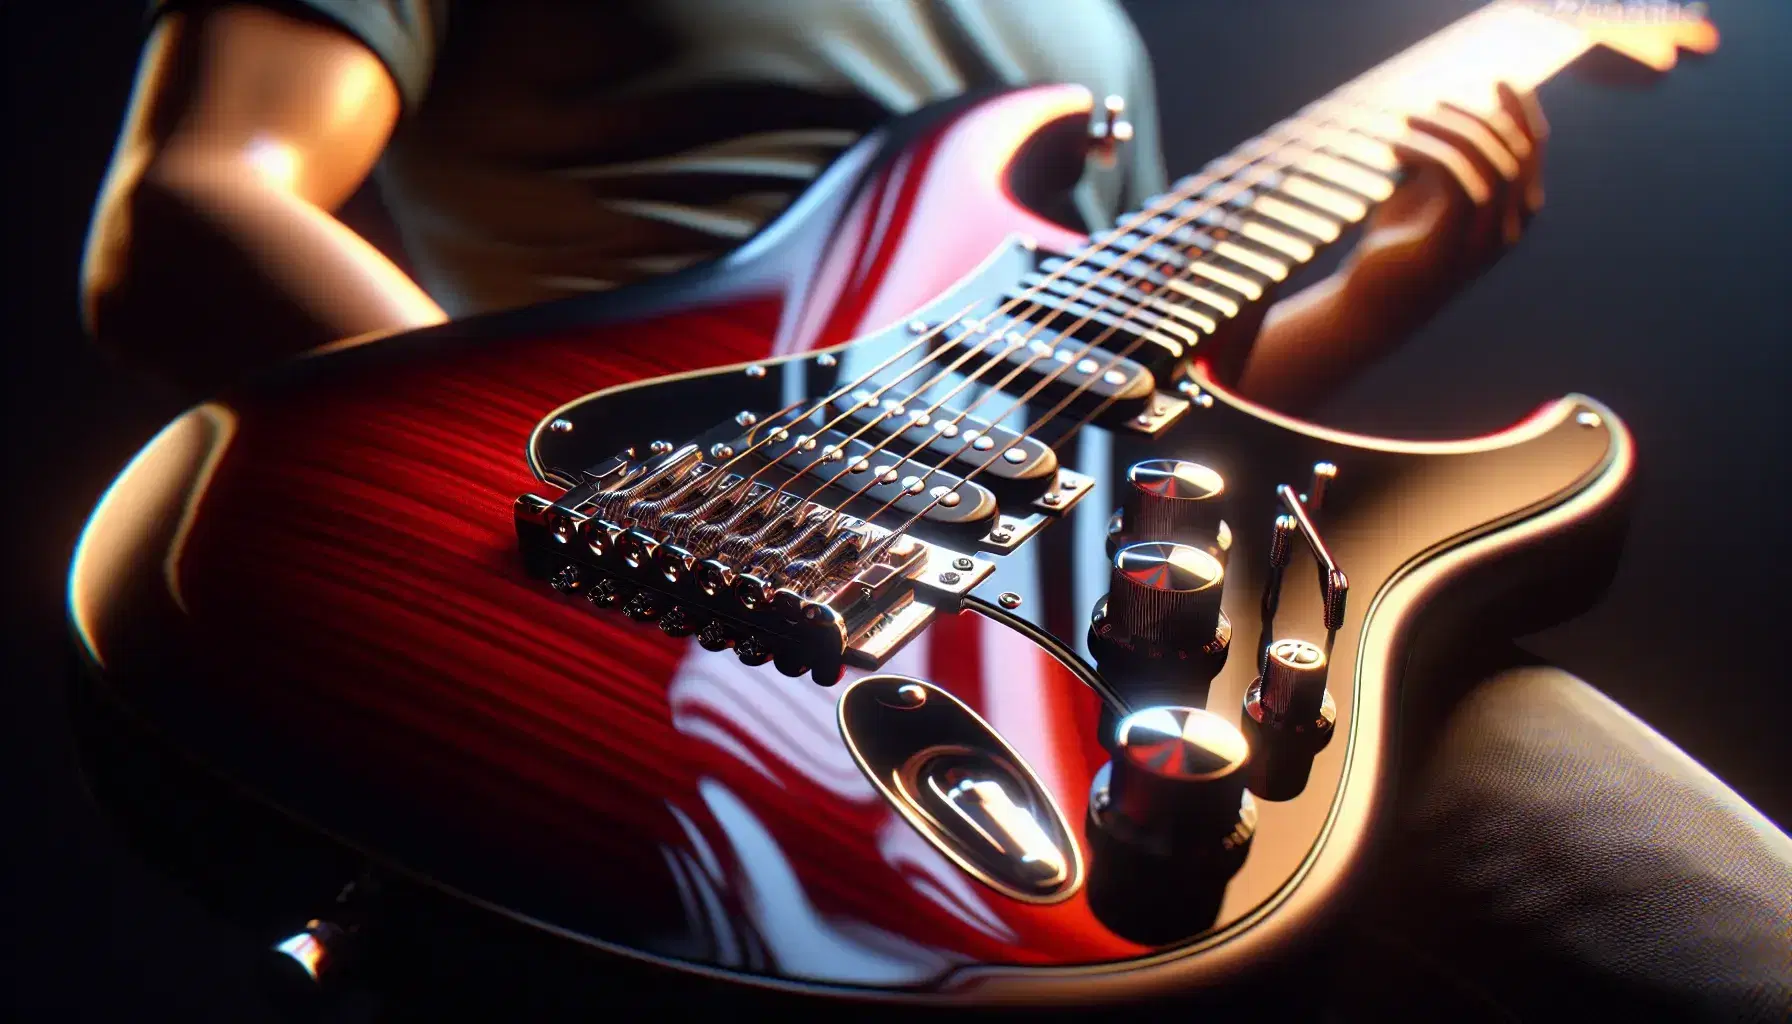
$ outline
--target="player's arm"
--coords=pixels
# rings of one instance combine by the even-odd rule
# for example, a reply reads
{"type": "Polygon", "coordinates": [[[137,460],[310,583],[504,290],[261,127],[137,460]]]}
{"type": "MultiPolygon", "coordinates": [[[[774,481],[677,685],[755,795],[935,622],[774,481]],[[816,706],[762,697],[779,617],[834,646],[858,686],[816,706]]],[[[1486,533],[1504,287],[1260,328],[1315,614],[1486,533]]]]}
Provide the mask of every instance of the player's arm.
{"type": "Polygon", "coordinates": [[[99,342],[193,393],[210,391],[243,372],[322,343],[363,333],[421,326],[446,319],[440,308],[394,264],[330,214],[366,180],[390,136],[400,111],[399,92],[385,67],[368,47],[334,27],[257,6],[230,5],[163,15],[145,47],[131,105],[95,210],[82,272],[85,323],[99,342]]]}

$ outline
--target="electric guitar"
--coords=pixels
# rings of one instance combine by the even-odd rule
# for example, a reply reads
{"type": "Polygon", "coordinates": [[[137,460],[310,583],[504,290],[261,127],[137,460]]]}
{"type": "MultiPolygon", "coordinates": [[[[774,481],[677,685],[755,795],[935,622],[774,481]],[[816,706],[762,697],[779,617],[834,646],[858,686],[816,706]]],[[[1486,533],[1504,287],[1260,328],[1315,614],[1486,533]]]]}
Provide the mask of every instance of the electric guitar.
{"type": "Polygon", "coordinates": [[[1660,70],[1717,42],[1701,11],[1664,6],[1498,4],[1480,10],[1310,106],[1092,237],[1033,212],[1127,135],[1120,107],[1072,86],[1033,87],[924,113],[864,139],[770,226],[724,260],[616,292],[325,348],[185,413],[137,454],[91,515],[71,568],[69,608],[86,669],[76,689],[95,790],[157,854],[256,927],[306,979],[408,965],[418,986],[526,971],[532,985],[672,984],[930,1003],[1088,1003],[1235,984],[1301,950],[1360,877],[1384,814],[1402,708],[1451,644],[1558,622],[1598,596],[1634,455],[1624,425],[1594,399],[1568,395],[1500,434],[1443,444],[1356,436],[1279,415],[1227,391],[1201,345],[1356,224],[1395,188],[1398,117],[1448,98],[1487,108],[1496,78],[1533,86],[1601,44],[1660,70]]]}

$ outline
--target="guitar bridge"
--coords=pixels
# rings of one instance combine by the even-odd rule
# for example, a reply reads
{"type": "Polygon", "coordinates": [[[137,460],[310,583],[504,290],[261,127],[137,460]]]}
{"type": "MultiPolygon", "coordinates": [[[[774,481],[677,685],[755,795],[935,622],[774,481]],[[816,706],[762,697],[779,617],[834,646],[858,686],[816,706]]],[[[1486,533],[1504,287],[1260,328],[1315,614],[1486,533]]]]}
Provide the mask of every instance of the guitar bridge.
{"type": "Polygon", "coordinates": [[[951,608],[995,569],[990,561],[888,530],[708,463],[694,444],[638,464],[621,455],[556,499],[526,493],[515,501],[515,523],[526,567],[562,594],[584,596],[594,607],[618,610],[636,621],[653,622],[670,636],[691,636],[712,652],[731,649],[746,664],[773,662],[787,675],[809,674],[825,686],[837,681],[845,665],[876,669],[943,608],[951,608]]]}

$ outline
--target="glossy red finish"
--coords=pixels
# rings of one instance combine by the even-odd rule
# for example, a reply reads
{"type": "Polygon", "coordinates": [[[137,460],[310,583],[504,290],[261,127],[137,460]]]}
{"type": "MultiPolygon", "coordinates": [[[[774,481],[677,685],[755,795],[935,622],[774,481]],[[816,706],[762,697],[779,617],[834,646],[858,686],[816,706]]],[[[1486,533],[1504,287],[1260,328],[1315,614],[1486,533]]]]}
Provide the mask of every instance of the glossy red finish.
{"type": "MultiPolygon", "coordinates": [[[[95,657],[130,701],[151,709],[197,701],[265,751],[293,751],[295,773],[364,779],[369,793],[402,794],[420,820],[474,822],[480,839],[589,885],[592,904],[679,931],[712,900],[724,907],[693,927],[713,944],[702,960],[836,982],[915,983],[958,963],[1037,963],[1126,957],[1143,949],[1110,935],[1077,906],[1034,907],[1002,900],[956,869],[883,802],[839,742],[832,690],[738,663],[617,617],[596,617],[522,574],[509,510],[516,495],[538,487],[521,455],[541,416],[570,397],[632,380],[838,343],[904,316],[947,288],[1014,232],[1064,245],[1076,237],[1015,205],[1002,176],[1015,151],[1044,123],[1088,109],[1082,90],[1047,87],[983,105],[888,168],[857,197],[797,311],[777,288],[648,322],[438,351],[365,373],[322,366],[304,388],[276,388],[203,408],[170,428],[97,513],[92,537],[151,500],[199,511],[174,532],[143,541],[166,566],[162,649],[186,666],[177,680],[146,672],[122,637],[141,627],[151,607],[111,578],[120,555],[91,538],[76,566],[70,599],[95,657]],[[907,886],[925,898],[893,899],[889,886],[907,886]]],[[[1015,740],[1080,827],[1084,781],[1104,759],[1095,735],[1096,699],[1064,666],[1024,637],[970,612],[937,624],[885,668],[935,680],[994,720],[1026,720],[1015,740]]],[[[297,795],[282,800],[303,816],[317,813],[297,795]]]]}
{"type": "MultiPolygon", "coordinates": [[[[1069,248],[1076,237],[1020,208],[1005,183],[1016,153],[1053,121],[1086,115],[1090,97],[1077,88],[1035,88],[977,105],[904,149],[833,214],[813,213],[816,244],[790,242],[781,259],[742,264],[719,288],[691,287],[672,311],[613,316],[601,325],[480,332],[479,324],[339,349],[197,410],[172,425],[133,463],[99,507],[71,576],[71,615],[105,681],[173,739],[261,796],[349,843],[474,900],[621,951],[764,978],[886,989],[929,985],[960,967],[1125,961],[1156,950],[1128,941],[1097,919],[1084,892],[1035,906],[997,895],[950,862],[876,793],[839,737],[835,707],[842,690],[751,667],[554,592],[523,573],[512,501],[541,487],[524,455],[532,429],[574,397],[643,379],[843,343],[893,323],[936,298],[1015,233],[1069,248]]],[[[1257,930],[1284,944],[1313,919],[1354,864],[1371,825],[1394,666],[1413,608],[1442,586],[1436,579],[1414,584],[1390,603],[1408,608],[1366,627],[1365,607],[1423,554],[1506,516],[1515,522],[1599,478],[1615,488],[1629,466],[1620,430],[1575,431],[1569,402],[1497,444],[1386,446],[1327,434],[1218,394],[1188,436],[1239,441],[1226,472],[1243,493],[1266,498],[1287,474],[1336,449],[1354,455],[1336,504],[1339,552],[1361,588],[1339,652],[1376,632],[1375,658],[1335,660],[1339,737],[1318,761],[1309,795],[1264,811],[1280,832],[1273,847],[1261,843],[1227,892],[1222,919],[1238,931],[1253,927],[1283,895],[1301,911],[1257,930]]],[[[917,676],[948,690],[988,720],[1029,762],[1080,836],[1090,780],[1105,759],[1098,734],[1102,704],[1081,678],[1025,632],[972,611],[942,617],[895,655],[881,671],[917,676]]],[[[1026,584],[1074,636],[1093,599],[1110,491],[1090,499],[1085,519],[1054,528],[997,569],[1001,586],[1026,584]],[[1069,550],[1097,567],[1071,579],[1069,550]]],[[[1209,698],[1236,720],[1249,660],[1235,658],[1209,698]]],[[[1235,554],[1227,614],[1249,624],[1253,565],[1235,554]]],[[[1225,974],[1255,956],[1243,942],[1217,953],[1225,974]]],[[[1311,633],[1314,610],[1290,603],[1282,624],[1311,633]]],[[[1246,521],[1268,523],[1272,511],[1259,501],[1246,521]]]]}

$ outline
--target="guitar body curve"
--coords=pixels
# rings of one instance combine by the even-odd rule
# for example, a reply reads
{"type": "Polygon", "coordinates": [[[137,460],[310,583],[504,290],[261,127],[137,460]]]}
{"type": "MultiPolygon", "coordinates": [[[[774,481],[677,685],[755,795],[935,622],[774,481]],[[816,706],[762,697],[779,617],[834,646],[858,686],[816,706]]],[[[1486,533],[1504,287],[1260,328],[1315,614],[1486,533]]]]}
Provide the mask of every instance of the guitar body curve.
{"type": "Polygon", "coordinates": [[[1570,395],[1502,434],[1458,443],[1408,443],[1348,435],[1281,417],[1229,393],[1187,358],[1159,377],[1181,418],[1150,435],[1096,423],[1060,454],[1089,491],[1011,550],[975,560],[989,572],[873,666],[848,663],[833,687],[741,660],[547,587],[518,554],[517,497],[621,450],[697,436],[721,421],[835,386],[910,342],[909,319],[937,322],[1020,273],[1009,262],[1073,248],[1081,238],[1021,205],[1022,171],[1073,180],[1091,98],[1076,88],[1043,87],[982,100],[863,143],[787,214],[733,258],[633,290],[329,348],[191,411],[152,440],[107,493],[84,533],[69,580],[71,619],[98,689],[243,792],[411,886],[573,948],[751,986],[864,998],[958,1002],[1097,1001],[1232,982],[1298,948],[1348,892],[1383,813],[1407,666],[1421,644],[1532,627],[1566,613],[1549,600],[1574,553],[1607,524],[1631,476],[1630,438],[1608,409],[1570,395]],[[1328,630],[1310,555],[1296,552],[1274,622],[1275,634],[1328,638],[1337,730],[1293,791],[1257,799],[1256,836],[1206,919],[1143,932],[1090,905],[1104,865],[1088,848],[1090,801],[1116,715],[1145,703],[1184,702],[1239,723],[1254,664],[1279,484],[1300,488],[1317,461],[1339,467],[1321,525],[1331,554],[1351,578],[1341,623],[1328,630]],[[912,679],[951,696],[1009,745],[1061,812],[1087,880],[1049,900],[1020,899],[958,861],[891,803],[842,734],[841,702],[867,679],[912,679]],[[1225,475],[1232,540],[1223,605],[1234,635],[1225,664],[1199,686],[1152,682],[1143,696],[1090,649],[1089,616],[1109,587],[1107,533],[1129,463],[1157,457],[1197,458],[1225,475]]]}

